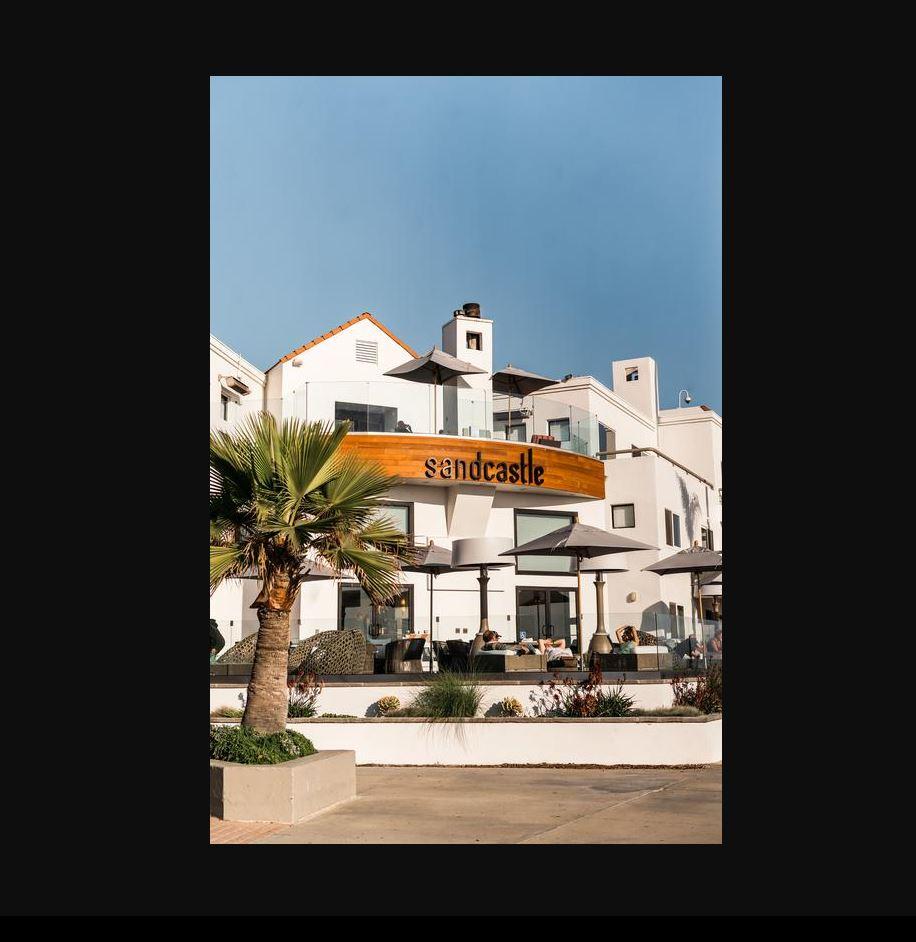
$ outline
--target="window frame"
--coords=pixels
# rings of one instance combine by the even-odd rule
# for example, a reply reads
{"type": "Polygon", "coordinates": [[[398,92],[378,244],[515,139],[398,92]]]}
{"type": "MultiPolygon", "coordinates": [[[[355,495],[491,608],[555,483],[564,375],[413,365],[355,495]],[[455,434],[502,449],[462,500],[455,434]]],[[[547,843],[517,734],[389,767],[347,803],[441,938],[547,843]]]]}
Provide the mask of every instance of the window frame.
{"type": "MultiPolygon", "coordinates": [[[[365,595],[365,591],[357,581],[338,582],[337,603],[337,631],[344,630],[343,625],[342,597],[344,590],[349,590],[356,589],[361,590],[365,595]]],[[[414,633],[415,621],[415,609],[414,586],[410,583],[405,583],[400,587],[402,592],[406,591],[408,595],[408,633],[414,633]]]]}
{"type": "Polygon", "coordinates": [[[665,537],[666,545],[678,548],[681,548],[680,535],[680,516],[669,509],[665,507],[665,537]],[[677,542],[674,541],[676,537],[677,542]]]}
{"type": "MultiPolygon", "coordinates": [[[[599,452],[604,452],[616,450],[616,432],[612,427],[603,423],[599,419],[598,424],[598,448],[599,452]],[[614,448],[608,449],[608,432],[613,438],[614,448]],[[604,448],[601,443],[602,433],[604,438],[604,448]]],[[[615,456],[607,456],[606,460],[615,456]]]]}
{"type": "Polygon", "coordinates": [[[384,508],[391,507],[402,507],[407,509],[408,523],[408,529],[406,533],[407,538],[412,541],[415,535],[414,530],[414,502],[394,500],[382,500],[380,503],[380,508],[384,514],[384,508]]]}
{"type": "MultiPolygon", "coordinates": [[[[519,513],[531,516],[541,516],[565,518],[572,517],[571,523],[578,522],[580,516],[574,511],[547,511],[524,508],[513,508],[513,529],[516,546],[520,545],[517,524],[519,513]]],[[[515,556],[515,570],[517,574],[552,576],[563,578],[576,578],[576,571],[566,572],[554,570],[540,570],[523,568],[523,560],[534,559],[538,557],[515,556]]],[[[561,524],[554,528],[559,530],[561,526],[570,524],[561,524]]],[[[572,562],[575,557],[566,557],[572,562]]]]}
{"type": "Polygon", "coordinates": [[[553,437],[558,441],[563,442],[572,442],[571,429],[571,423],[569,417],[558,417],[556,418],[547,418],[547,435],[553,437]],[[566,438],[559,438],[553,435],[553,433],[550,426],[555,423],[565,423],[566,427],[566,438]]]}
{"type": "Polygon", "coordinates": [[[466,331],[465,337],[467,350],[473,350],[478,352],[483,350],[482,340],[483,342],[483,336],[482,332],[476,331],[466,331]],[[474,336],[477,340],[478,346],[474,348],[470,346],[469,339],[474,336]]]}
{"type": "Polygon", "coordinates": [[[635,517],[635,505],[634,501],[629,503],[619,504],[615,504],[611,506],[611,528],[614,529],[636,528],[635,517]],[[628,507],[632,508],[633,522],[632,524],[619,526],[614,522],[614,510],[620,508],[625,508],[628,507]]]}

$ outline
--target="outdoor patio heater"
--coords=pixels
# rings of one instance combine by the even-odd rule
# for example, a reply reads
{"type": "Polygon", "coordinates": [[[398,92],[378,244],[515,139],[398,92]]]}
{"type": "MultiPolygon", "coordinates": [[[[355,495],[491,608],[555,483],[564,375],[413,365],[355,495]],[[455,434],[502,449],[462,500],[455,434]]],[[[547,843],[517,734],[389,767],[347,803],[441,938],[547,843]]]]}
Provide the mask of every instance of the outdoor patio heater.
{"type": "Polygon", "coordinates": [[[484,646],[483,635],[489,628],[487,586],[489,581],[488,570],[492,568],[500,568],[514,565],[514,560],[507,560],[504,555],[501,559],[499,555],[512,547],[512,540],[508,538],[484,537],[453,540],[452,545],[452,569],[479,569],[480,599],[480,623],[478,632],[472,642],[469,654],[469,663],[473,666],[473,660],[484,646]]]}

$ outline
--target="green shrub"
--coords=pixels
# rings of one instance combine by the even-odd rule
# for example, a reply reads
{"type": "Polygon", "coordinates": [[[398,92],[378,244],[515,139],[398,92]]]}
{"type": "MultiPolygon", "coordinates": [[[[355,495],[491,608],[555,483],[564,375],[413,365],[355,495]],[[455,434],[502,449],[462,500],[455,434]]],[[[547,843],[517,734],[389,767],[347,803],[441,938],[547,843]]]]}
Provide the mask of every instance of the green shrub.
{"type": "Polygon", "coordinates": [[[696,716],[703,715],[702,711],[694,706],[684,705],[676,706],[654,708],[648,709],[640,708],[633,711],[632,715],[641,716],[696,716]]]}
{"type": "Polygon", "coordinates": [[[598,717],[620,717],[633,715],[633,705],[635,701],[633,697],[623,693],[622,685],[618,685],[614,690],[606,692],[599,688],[595,692],[596,703],[593,716],[598,717]]]}
{"type": "Polygon", "coordinates": [[[214,718],[241,718],[244,713],[243,709],[226,706],[222,706],[212,710],[210,716],[214,718]]]}
{"type": "Polygon", "coordinates": [[[541,694],[530,693],[530,698],[533,704],[533,712],[536,716],[585,718],[625,716],[632,715],[634,698],[623,693],[622,683],[609,693],[602,689],[603,680],[601,670],[596,661],[592,666],[588,678],[577,683],[566,677],[560,684],[557,674],[549,683],[540,682],[541,694]]]}
{"type": "Polygon", "coordinates": [[[695,707],[704,714],[723,713],[723,685],[722,666],[720,662],[713,662],[709,667],[706,673],[698,676],[695,682],[690,682],[685,678],[677,677],[672,681],[674,706],[691,706],[695,707]]]}
{"type": "Polygon", "coordinates": [[[435,679],[416,696],[410,707],[415,712],[405,715],[416,715],[434,718],[473,717],[477,715],[483,696],[483,691],[474,675],[451,672],[438,673],[435,679]]]}
{"type": "Polygon", "coordinates": [[[384,715],[388,717],[407,717],[426,716],[426,714],[421,712],[416,706],[408,705],[408,706],[393,710],[384,715]]]}
{"type": "Polygon", "coordinates": [[[210,758],[220,760],[248,764],[276,764],[314,754],[316,750],[311,741],[300,734],[289,730],[266,735],[262,735],[245,726],[218,727],[210,725],[210,758]]]}
{"type": "Polygon", "coordinates": [[[315,674],[300,669],[287,683],[288,689],[288,706],[287,717],[294,718],[313,717],[317,715],[317,700],[323,686],[315,674]]]}

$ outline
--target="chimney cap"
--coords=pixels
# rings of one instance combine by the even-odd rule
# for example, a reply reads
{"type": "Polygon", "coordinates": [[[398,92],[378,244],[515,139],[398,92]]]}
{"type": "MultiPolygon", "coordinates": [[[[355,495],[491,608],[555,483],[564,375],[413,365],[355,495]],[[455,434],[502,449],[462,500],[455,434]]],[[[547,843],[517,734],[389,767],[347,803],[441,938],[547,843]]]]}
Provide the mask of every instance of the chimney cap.
{"type": "Polygon", "coordinates": [[[462,305],[464,316],[480,318],[480,305],[476,302],[469,302],[462,305]]]}

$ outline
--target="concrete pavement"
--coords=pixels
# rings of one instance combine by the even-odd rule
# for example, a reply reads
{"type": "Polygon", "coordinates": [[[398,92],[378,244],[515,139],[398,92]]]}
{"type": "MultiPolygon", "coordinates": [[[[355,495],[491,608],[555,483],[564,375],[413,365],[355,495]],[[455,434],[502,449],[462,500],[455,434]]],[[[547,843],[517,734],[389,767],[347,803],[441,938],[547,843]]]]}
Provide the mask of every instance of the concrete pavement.
{"type": "Polygon", "coordinates": [[[357,767],[357,798],[295,826],[279,826],[273,834],[252,834],[249,842],[263,844],[348,843],[389,844],[504,843],[722,843],[722,764],[692,769],[381,767],[357,767]]]}

